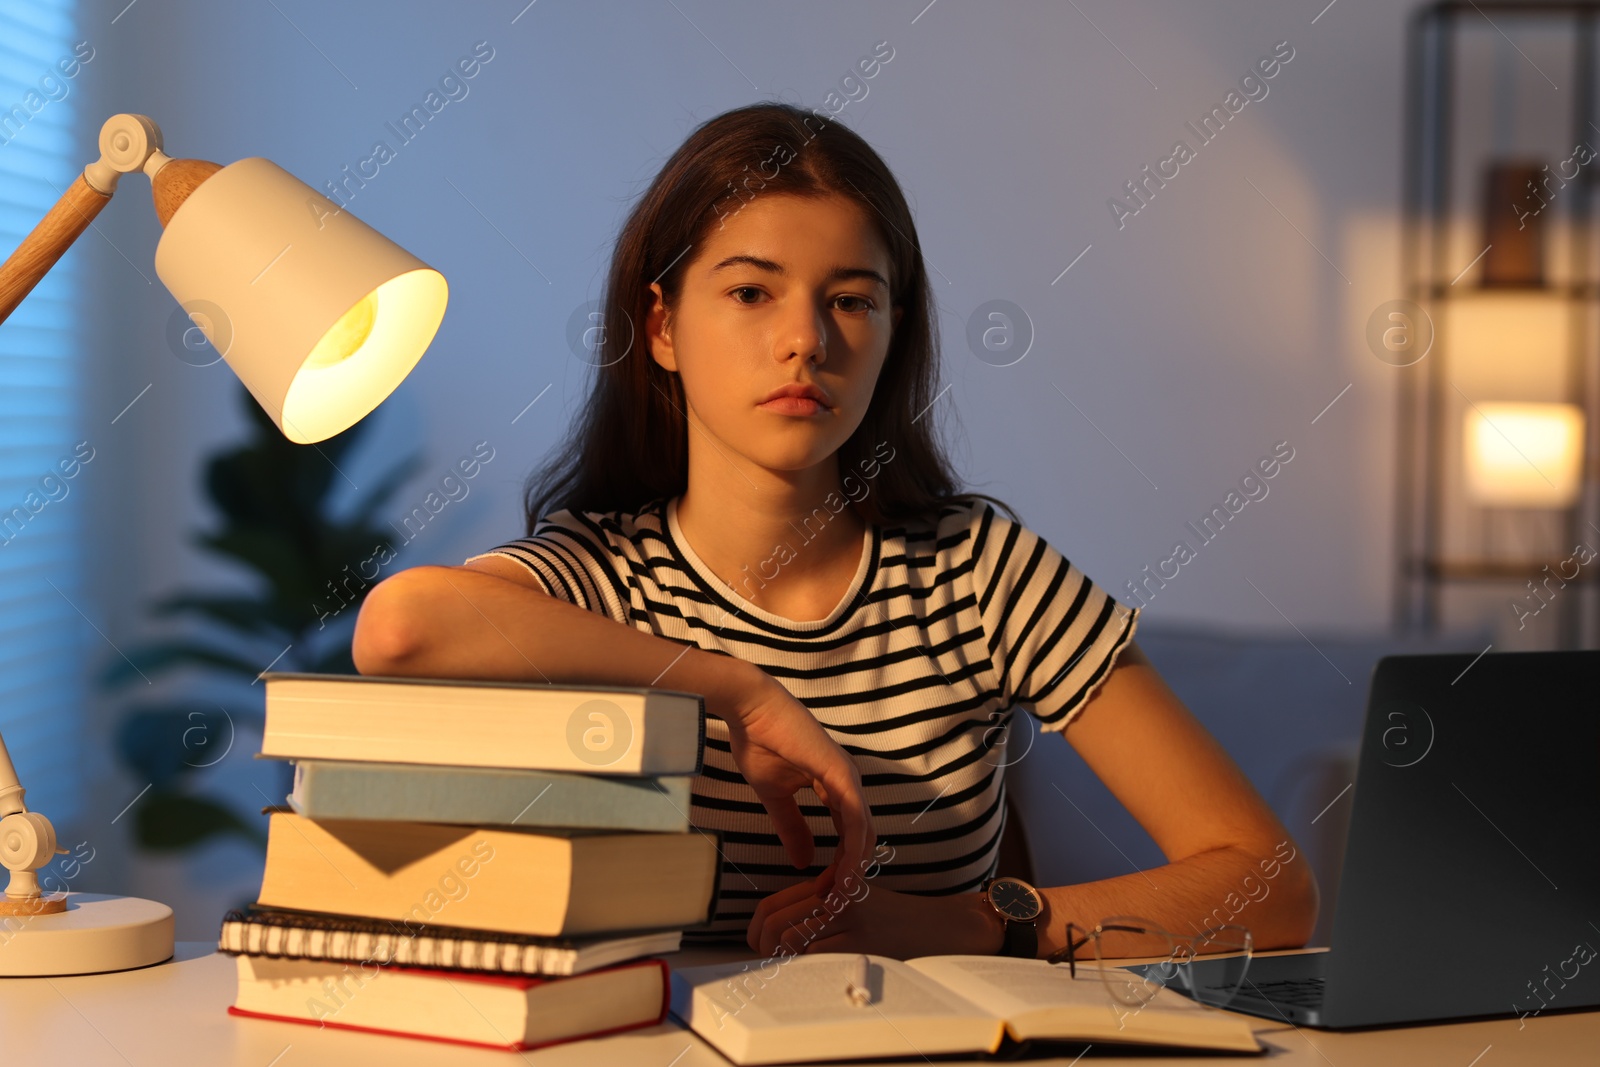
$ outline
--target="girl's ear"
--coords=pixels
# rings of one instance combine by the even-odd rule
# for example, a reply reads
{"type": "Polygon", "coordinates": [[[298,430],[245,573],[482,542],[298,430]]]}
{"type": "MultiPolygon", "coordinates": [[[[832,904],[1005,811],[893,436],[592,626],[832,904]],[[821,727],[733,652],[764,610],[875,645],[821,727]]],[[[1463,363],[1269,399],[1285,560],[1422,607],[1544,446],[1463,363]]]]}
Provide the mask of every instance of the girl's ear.
{"type": "Polygon", "coordinates": [[[646,326],[646,339],[651,357],[664,369],[673,372],[678,370],[669,330],[668,311],[663,293],[659,283],[652,282],[649,287],[655,299],[648,314],[646,326]]]}
{"type": "Polygon", "coordinates": [[[897,305],[893,307],[892,322],[892,329],[897,329],[904,312],[904,305],[897,305]]]}

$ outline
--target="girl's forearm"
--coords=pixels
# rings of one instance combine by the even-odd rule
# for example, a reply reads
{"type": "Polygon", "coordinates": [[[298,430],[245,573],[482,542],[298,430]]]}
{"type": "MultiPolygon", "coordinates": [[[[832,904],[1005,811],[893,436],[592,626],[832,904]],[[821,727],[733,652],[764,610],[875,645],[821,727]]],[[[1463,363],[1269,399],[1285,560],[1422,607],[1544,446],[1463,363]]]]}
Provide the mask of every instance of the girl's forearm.
{"type": "MultiPolygon", "coordinates": [[[[1230,922],[1250,929],[1256,950],[1302,947],[1312,934],[1319,908],[1319,890],[1303,855],[1288,851],[1289,861],[1278,863],[1271,847],[1252,851],[1239,846],[1200,853],[1165,865],[1107,879],[1073,885],[1039,888],[1046,904],[1040,927],[1038,955],[1042,958],[1065,946],[1067,922],[1086,928],[1111,915],[1130,915],[1151,920],[1172,933],[1190,936],[1211,925],[1230,922]],[[1263,869],[1274,871],[1275,877],[1264,876],[1263,869]]],[[[1110,954],[1126,954],[1134,949],[1107,933],[1104,946],[1110,954]]]]}
{"type": "Polygon", "coordinates": [[[362,603],[351,648],[358,671],[365,674],[662,687],[706,695],[707,713],[733,722],[768,678],[751,664],[660,638],[520,584],[468,568],[424,566],[397,573],[374,587],[362,603]]]}

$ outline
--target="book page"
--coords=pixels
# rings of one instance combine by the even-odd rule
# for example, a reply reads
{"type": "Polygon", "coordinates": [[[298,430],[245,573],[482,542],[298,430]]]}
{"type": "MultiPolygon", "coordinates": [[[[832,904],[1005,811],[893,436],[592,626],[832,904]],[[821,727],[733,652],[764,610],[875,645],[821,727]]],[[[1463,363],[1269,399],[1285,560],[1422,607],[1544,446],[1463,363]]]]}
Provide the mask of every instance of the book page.
{"type": "Polygon", "coordinates": [[[1101,980],[1097,966],[1078,966],[1076,979],[1066,966],[1035,960],[990,956],[956,956],[921,957],[907,962],[907,966],[943,984],[985,1010],[1006,1020],[1011,1034],[1020,1041],[1031,1037],[1077,1040],[1098,1040],[1260,1051],[1250,1023],[1244,1017],[1205,1007],[1172,990],[1160,989],[1145,1005],[1124,1003],[1113,997],[1101,980]]]}
{"type": "Polygon", "coordinates": [[[1114,1018],[1113,1002],[1093,965],[1077,967],[1078,978],[1073,978],[1067,966],[1050,964],[1044,961],[995,956],[950,955],[917,958],[906,962],[907,966],[958,992],[971,1001],[1000,1018],[1008,1018],[1042,1007],[1069,1006],[1101,1010],[1114,1018]]]}
{"type": "MultiPolygon", "coordinates": [[[[817,953],[792,958],[788,961],[762,960],[682,969],[674,972],[753,1025],[787,1025],[799,1022],[809,1023],[836,1016],[852,1021],[864,1011],[845,996],[856,955],[844,953],[817,953]]],[[[871,1006],[898,1018],[904,1016],[992,1015],[963,997],[890,958],[869,956],[868,982],[872,995],[871,1006]]]]}
{"type": "Polygon", "coordinates": [[[857,954],[821,953],[776,960],[753,960],[674,970],[672,1011],[739,1065],[847,1056],[911,1055],[992,1050],[1003,1036],[1000,1021],[963,997],[890,958],[869,956],[868,987],[873,997],[868,1005],[855,1005],[846,993],[857,954]]]}

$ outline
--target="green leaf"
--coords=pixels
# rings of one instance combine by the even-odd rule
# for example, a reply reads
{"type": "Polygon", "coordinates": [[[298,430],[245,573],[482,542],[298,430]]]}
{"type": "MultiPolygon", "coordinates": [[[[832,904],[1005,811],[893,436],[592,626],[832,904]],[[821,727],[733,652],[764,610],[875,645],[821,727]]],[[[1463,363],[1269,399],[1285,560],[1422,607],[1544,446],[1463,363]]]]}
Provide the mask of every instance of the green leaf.
{"type": "MultiPolygon", "coordinates": [[[[274,669],[355,674],[348,635],[327,631],[329,622],[350,623],[360,600],[378,579],[371,564],[394,548],[395,535],[378,511],[422,465],[421,455],[410,455],[356,494],[345,520],[329,518],[331,496],[350,487],[341,469],[370,419],[313,446],[290,442],[242,384],[235,396],[244,407],[248,430],[243,440],[209,455],[199,472],[218,524],[193,536],[197,546],[249,572],[252,594],[202,589],[180,589],[159,599],[151,608],[154,617],[187,617],[208,627],[198,638],[157,639],[109,662],[103,678],[110,683],[142,682],[160,673],[180,669],[229,674],[252,683],[287,643],[292,647],[274,669]]],[[[142,847],[179,852],[218,835],[238,835],[264,847],[264,831],[212,797],[177,790],[192,769],[220,762],[237,730],[259,729],[260,712],[230,713],[194,700],[144,702],[126,709],[114,735],[120,759],[153,784],[130,819],[142,847]]]]}
{"type": "Polygon", "coordinates": [[[248,824],[231,810],[206,797],[153,789],[134,806],[135,839],[142,847],[159,851],[177,851],[187,849],[216,835],[235,834],[255,845],[265,848],[265,834],[259,829],[248,824]]]}
{"type": "Polygon", "coordinates": [[[322,579],[320,590],[326,593],[326,582],[333,579],[336,583],[352,576],[363,578],[359,573],[363,562],[377,554],[381,544],[387,546],[392,540],[392,535],[387,529],[376,529],[357,522],[341,523],[328,522],[322,528],[313,546],[308,563],[322,579]]]}
{"type": "Polygon", "coordinates": [[[266,579],[276,592],[297,588],[308,591],[308,582],[316,580],[305,572],[305,554],[303,549],[276,531],[258,526],[229,526],[218,532],[199,535],[194,541],[213,553],[231,558],[266,579]]]}

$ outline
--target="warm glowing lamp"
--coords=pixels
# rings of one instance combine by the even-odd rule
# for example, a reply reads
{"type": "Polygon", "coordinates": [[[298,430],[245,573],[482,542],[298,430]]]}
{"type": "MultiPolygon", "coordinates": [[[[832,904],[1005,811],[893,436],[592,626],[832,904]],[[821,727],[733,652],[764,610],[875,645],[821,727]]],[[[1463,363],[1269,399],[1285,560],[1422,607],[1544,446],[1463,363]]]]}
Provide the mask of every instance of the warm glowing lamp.
{"type": "Polygon", "coordinates": [[[199,185],[167,223],[156,251],[155,268],[163,283],[194,316],[209,340],[291,441],[318,442],[353,425],[377,406],[405,378],[429,344],[444,314],[448,290],[442,275],[267,159],[248,158],[216,170],[199,185]]]}
{"type": "Polygon", "coordinates": [[[1584,414],[1580,407],[1566,403],[1521,403],[1492,402],[1475,405],[1466,412],[1464,423],[1464,455],[1467,492],[1479,503],[1488,506],[1563,508],[1572,506],[1580,492],[1584,414]]]}
{"type": "Polygon", "coordinates": [[[363,418],[396,388],[425,352],[441,322],[447,301],[447,284],[441,274],[272,162],[252,157],[224,166],[201,160],[172,158],[163,153],[160,129],[146,116],[125,114],[110,118],[99,133],[100,160],[90,165],[0,269],[0,321],[10,314],[111,198],[121,175],[141,170],[150,177],[157,215],[165,228],[155,254],[156,273],[289,440],[309,444],[333,436],[363,418]]]}
{"type": "MultiPolygon", "coordinates": [[[[441,274],[275,164],[257,157],[226,165],[165,155],[159,128],[143,115],[119,114],[106,121],[99,134],[100,159],[87,167],[0,268],[0,323],[6,319],[108,203],[122,175],[140,170],[150,177],[157,215],[164,228],[154,257],[158,276],[290,441],[313,444],[349,428],[381,403],[409,373],[432,341],[446,309],[447,285],[441,274]]],[[[120,970],[165,961],[174,949],[172,909],[158,902],[103,894],[41,892],[37,872],[59,851],[51,822],[23,805],[24,792],[0,737],[0,862],[11,874],[0,903],[0,975],[50,975],[120,970]]]]}

